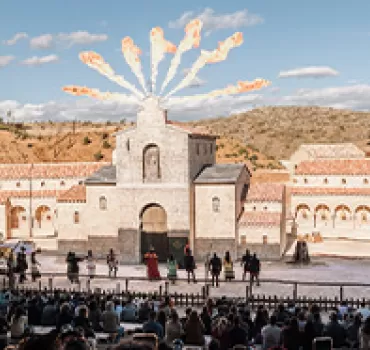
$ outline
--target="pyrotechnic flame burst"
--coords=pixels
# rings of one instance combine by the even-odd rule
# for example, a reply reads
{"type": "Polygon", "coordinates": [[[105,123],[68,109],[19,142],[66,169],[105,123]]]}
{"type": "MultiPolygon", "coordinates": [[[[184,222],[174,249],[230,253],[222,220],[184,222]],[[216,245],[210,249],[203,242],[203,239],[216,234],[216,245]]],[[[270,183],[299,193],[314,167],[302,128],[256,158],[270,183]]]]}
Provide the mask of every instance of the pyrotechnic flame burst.
{"type": "MultiPolygon", "coordinates": [[[[122,41],[122,53],[127,63],[138,80],[143,90],[141,91],[122,76],[116,74],[109,64],[98,54],[94,52],[81,52],[80,57],[81,61],[98,72],[132,93],[128,95],[118,93],[104,92],[86,87],[74,86],[69,86],[63,87],[63,91],[76,96],[87,96],[101,100],[112,100],[128,104],[134,103],[141,104],[149,94],[147,90],[144,77],[140,58],[141,52],[140,48],[136,46],[132,38],[126,36],[122,41]]],[[[158,27],[153,28],[150,33],[151,53],[151,94],[155,92],[158,73],[158,67],[160,63],[164,58],[166,53],[174,54],[169,67],[167,74],[161,87],[160,96],[175,76],[180,65],[182,55],[186,52],[193,48],[198,48],[201,40],[201,35],[202,23],[198,18],[186,24],[184,38],[177,47],[172,43],[164,38],[164,32],[162,28],[158,27]]],[[[162,98],[162,100],[169,100],[172,95],[184,88],[190,85],[197,74],[205,65],[222,62],[227,59],[230,50],[239,46],[243,43],[243,34],[238,31],[224,41],[219,43],[218,48],[212,51],[201,50],[201,54],[193,64],[186,76],[182,79],[178,85],[162,98]]],[[[213,97],[243,93],[258,90],[270,84],[269,81],[262,79],[256,79],[253,81],[238,81],[236,85],[230,85],[225,88],[214,90],[208,93],[174,98],[177,102],[180,99],[187,99],[201,100],[213,97]]]]}

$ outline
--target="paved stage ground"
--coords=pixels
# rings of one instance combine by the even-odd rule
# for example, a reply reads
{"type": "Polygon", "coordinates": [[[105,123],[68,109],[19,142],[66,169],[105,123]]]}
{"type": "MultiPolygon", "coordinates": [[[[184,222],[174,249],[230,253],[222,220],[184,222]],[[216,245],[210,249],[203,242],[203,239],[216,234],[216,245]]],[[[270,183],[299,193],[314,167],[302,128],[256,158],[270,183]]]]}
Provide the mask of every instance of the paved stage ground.
{"type": "MultiPolygon", "coordinates": [[[[315,258],[312,264],[307,266],[296,266],[280,262],[262,262],[261,279],[276,279],[303,282],[307,281],[314,282],[336,282],[369,283],[370,260],[347,260],[335,258],[315,258]]],[[[242,282],[225,283],[222,276],[220,288],[211,288],[211,296],[244,297],[246,284],[242,282]]],[[[254,287],[253,294],[261,294],[283,296],[293,296],[293,286],[273,283],[263,283],[260,287],[254,287]]],[[[313,297],[319,296],[332,298],[339,295],[339,287],[298,286],[298,295],[313,297]]],[[[66,264],[59,258],[48,256],[39,255],[38,259],[41,264],[41,273],[66,273],[66,264]]],[[[153,292],[159,290],[159,285],[164,287],[165,281],[157,281],[151,282],[146,281],[129,281],[129,291],[153,292]]],[[[144,265],[119,265],[118,278],[126,278],[134,276],[141,277],[146,277],[146,269],[144,265]]],[[[170,285],[170,291],[180,293],[200,293],[204,283],[190,284],[184,281],[178,281],[175,286],[170,285]]],[[[124,280],[104,279],[96,279],[91,282],[91,288],[115,289],[118,282],[122,291],[125,286],[124,280]]],[[[344,287],[344,298],[355,298],[370,297],[370,288],[358,287],[344,287]]],[[[69,288],[73,287],[77,289],[76,285],[72,286],[66,277],[53,277],[53,286],[59,288],[69,288]]],[[[107,265],[103,262],[98,262],[96,271],[97,275],[108,275],[107,265]]],[[[198,266],[196,273],[198,278],[205,278],[204,266],[198,266]]],[[[242,279],[242,267],[238,265],[235,268],[236,279],[242,279]]],[[[86,263],[82,262],[80,266],[80,274],[87,274],[86,263]]],[[[166,276],[166,266],[160,265],[161,276],[166,276]]],[[[86,278],[81,277],[81,288],[86,289],[86,278]]],[[[42,277],[42,286],[48,286],[48,277],[42,277]]],[[[38,283],[28,281],[25,285],[37,287],[38,283]]],[[[185,271],[179,270],[179,278],[185,278],[185,271]]]]}

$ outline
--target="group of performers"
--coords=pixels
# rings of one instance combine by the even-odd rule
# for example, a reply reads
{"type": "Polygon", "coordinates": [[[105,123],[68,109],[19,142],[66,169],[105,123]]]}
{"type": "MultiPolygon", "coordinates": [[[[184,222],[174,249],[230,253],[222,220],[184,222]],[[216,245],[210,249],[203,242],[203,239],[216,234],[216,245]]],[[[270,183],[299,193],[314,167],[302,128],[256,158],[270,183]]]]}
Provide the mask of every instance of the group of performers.
{"type": "MultiPolygon", "coordinates": [[[[213,286],[219,287],[219,280],[222,270],[224,271],[224,277],[226,281],[230,281],[235,278],[234,265],[233,261],[228,250],[225,254],[223,261],[214,253],[211,259],[207,258],[205,265],[206,269],[206,273],[210,272],[213,286]]],[[[248,249],[241,261],[243,268],[243,279],[244,281],[248,272],[250,275],[250,279],[252,283],[256,282],[259,287],[260,262],[256,254],[251,255],[248,249]]],[[[157,280],[161,278],[158,266],[158,257],[153,247],[144,256],[144,261],[147,267],[147,276],[149,280],[157,280]]],[[[188,283],[192,281],[196,284],[196,278],[195,274],[196,266],[195,260],[192,254],[191,248],[187,245],[184,250],[184,267],[187,274],[188,283]]],[[[172,254],[167,261],[167,278],[174,284],[177,278],[178,263],[172,254]]]]}
{"type": "MultiPolygon", "coordinates": [[[[80,257],[76,256],[75,252],[69,252],[66,259],[67,267],[67,277],[71,283],[79,283],[79,263],[86,260],[86,264],[88,275],[90,280],[94,278],[96,274],[96,264],[97,258],[93,256],[92,250],[89,250],[87,256],[83,257],[79,256],[80,257]]],[[[118,260],[115,253],[111,248],[106,258],[109,273],[109,277],[117,278],[118,266],[118,260]]]]}
{"type": "MultiPolygon", "coordinates": [[[[15,256],[15,251],[18,247],[18,245],[11,249],[7,256],[2,252],[0,252],[0,275],[7,275],[9,279],[9,285],[12,289],[15,285],[16,279],[16,275],[18,275],[18,283],[23,284],[27,279],[26,273],[29,267],[27,260],[26,249],[24,246],[21,246],[15,256]]],[[[36,258],[36,251],[32,251],[30,256],[31,270],[31,278],[33,283],[38,279],[42,277],[39,268],[40,264],[36,258]]]]}

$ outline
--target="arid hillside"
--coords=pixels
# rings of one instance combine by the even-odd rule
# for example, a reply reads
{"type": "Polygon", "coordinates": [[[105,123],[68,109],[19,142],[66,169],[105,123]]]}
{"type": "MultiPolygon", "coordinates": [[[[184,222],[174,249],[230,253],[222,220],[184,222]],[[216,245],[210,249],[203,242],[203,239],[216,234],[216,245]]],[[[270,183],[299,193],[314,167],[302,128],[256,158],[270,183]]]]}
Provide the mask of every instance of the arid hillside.
{"type": "MultiPolygon", "coordinates": [[[[353,142],[366,150],[370,137],[370,113],[366,113],[317,107],[266,107],[230,117],[204,120],[188,123],[193,126],[199,126],[220,137],[217,142],[217,162],[246,162],[252,170],[262,168],[281,169],[278,160],[287,158],[303,143],[320,143],[353,142]]],[[[19,125],[0,124],[0,163],[49,162],[84,161],[111,160],[112,150],[115,146],[114,132],[129,127],[129,123],[68,123],[50,123],[19,124],[19,125]]]]}

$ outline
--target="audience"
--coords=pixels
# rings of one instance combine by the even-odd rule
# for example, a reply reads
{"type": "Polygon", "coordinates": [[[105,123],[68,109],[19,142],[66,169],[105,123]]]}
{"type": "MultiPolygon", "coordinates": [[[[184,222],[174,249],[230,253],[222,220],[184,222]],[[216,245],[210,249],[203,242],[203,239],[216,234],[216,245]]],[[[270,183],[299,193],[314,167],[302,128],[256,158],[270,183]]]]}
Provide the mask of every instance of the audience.
{"type": "MultiPolygon", "coordinates": [[[[11,292],[0,291],[1,296],[0,321],[0,349],[5,349],[8,330],[12,339],[23,343],[18,349],[85,349],[101,340],[101,333],[106,334],[106,341],[119,343],[118,349],[131,348],[144,349],[143,341],[120,342],[125,332],[119,322],[135,323],[135,332],[150,333],[155,334],[159,342],[158,349],[181,349],[184,344],[191,346],[206,347],[213,350],[248,349],[259,344],[264,349],[282,348],[289,350],[311,350],[315,337],[326,336],[332,339],[334,348],[346,347],[370,350],[370,317],[365,318],[367,309],[364,303],[357,311],[344,303],[330,313],[330,321],[326,322],[328,315],[316,305],[299,307],[293,304],[286,305],[282,303],[274,310],[267,310],[263,305],[254,310],[247,304],[238,303],[225,297],[215,300],[208,300],[198,315],[198,308],[187,308],[181,311],[168,296],[162,300],[158,298],[138,298],[114,297],[108,294],[87,294],[76,292],[57,291],[51,293],[32,291],[15,291],[11,292]],[[34,327],[40,325],[55,329],[45,336],[34,335],[34,327]],[[56,342],[60,343],[62,347],[53,347],[56,342]],[[178,311],[186,316],[180,319],[178,311]]],[[[146,341],[145,346],[149,349],[154,348],[146,341]]]]}

